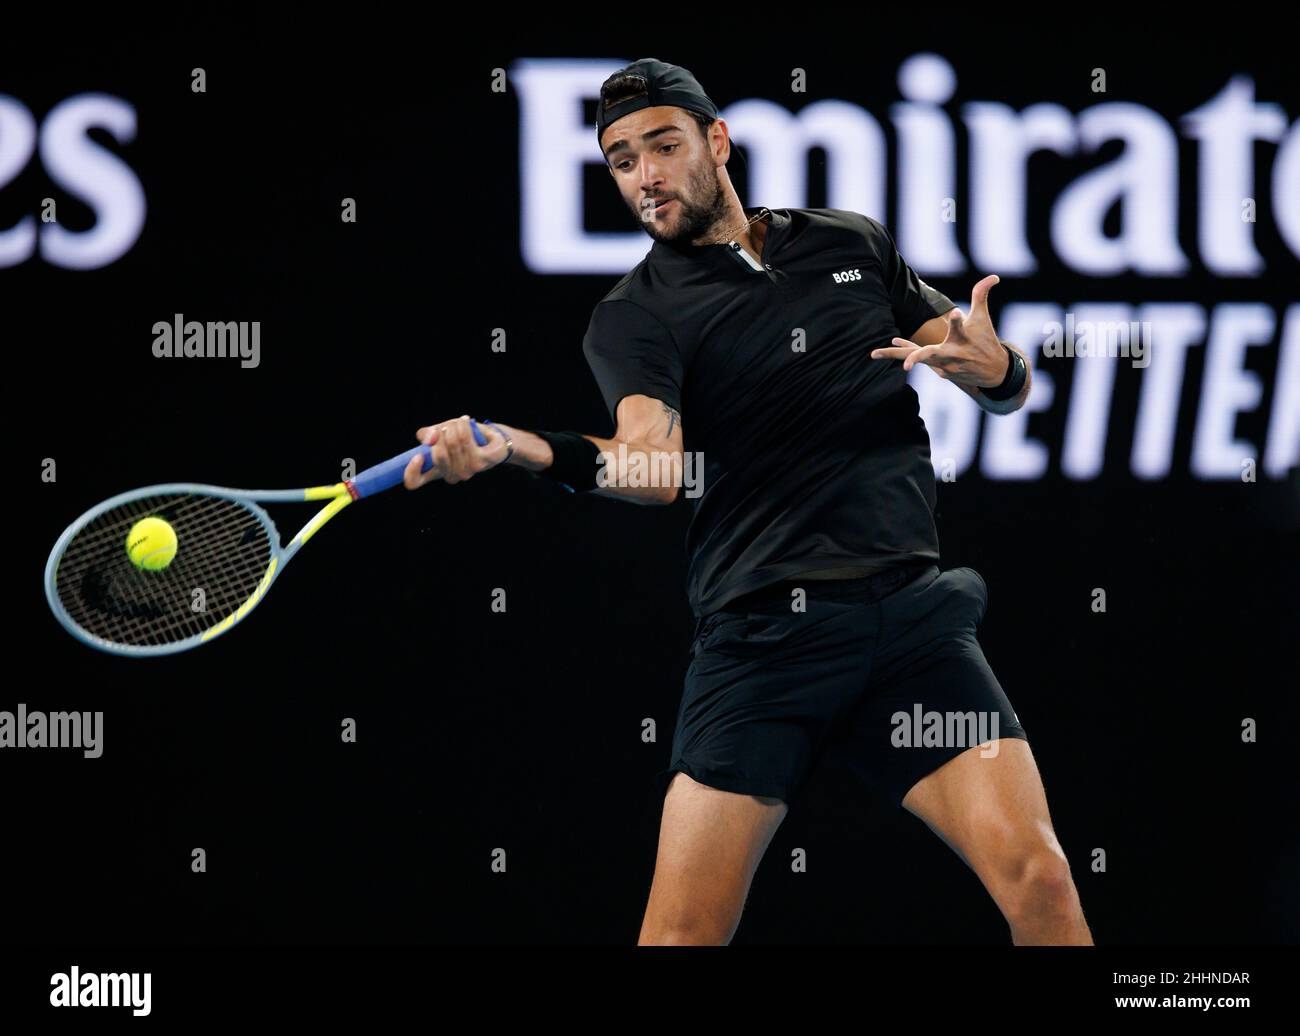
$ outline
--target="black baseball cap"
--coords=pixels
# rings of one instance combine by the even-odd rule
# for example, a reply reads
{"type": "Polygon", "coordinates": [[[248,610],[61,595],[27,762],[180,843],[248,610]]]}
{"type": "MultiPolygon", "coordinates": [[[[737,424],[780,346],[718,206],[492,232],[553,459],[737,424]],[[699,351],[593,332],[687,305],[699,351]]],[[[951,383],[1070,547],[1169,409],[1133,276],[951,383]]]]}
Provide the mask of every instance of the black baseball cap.
{"type": "MultiPolygon", "coordinates": [[[[645,91],[607,105],[603,93],[598,103],[596,123],[598,146],[606,128],[622,117],[650,107],[663,106],[675,106],[716,119],[718,115],[718,108],[691,72],[681,67],[652,58],[645,58],[633,62],[613,74],[639,77],[645,81],[645,91]]],[[[732,154],[740,154],[733,141],[732,154]]]]}

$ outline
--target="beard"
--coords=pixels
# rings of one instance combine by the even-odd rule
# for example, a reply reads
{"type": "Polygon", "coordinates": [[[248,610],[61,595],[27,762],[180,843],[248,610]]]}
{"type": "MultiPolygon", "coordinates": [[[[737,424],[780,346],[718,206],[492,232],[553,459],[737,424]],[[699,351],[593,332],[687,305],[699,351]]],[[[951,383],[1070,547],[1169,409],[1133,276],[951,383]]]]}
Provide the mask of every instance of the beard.
{"type": "Polygon", "coordinates": [[[644,219],[639,203],[631,208],[636,221],[654,240],[670,244],[688,244],[708,234],[726,215],[725,195],[715,168],[710,162],[702,162],[700,167],[692,171],[682,192],[659,196],[656,200],[674,200],[677,207],[670,220],[644,219]]]}

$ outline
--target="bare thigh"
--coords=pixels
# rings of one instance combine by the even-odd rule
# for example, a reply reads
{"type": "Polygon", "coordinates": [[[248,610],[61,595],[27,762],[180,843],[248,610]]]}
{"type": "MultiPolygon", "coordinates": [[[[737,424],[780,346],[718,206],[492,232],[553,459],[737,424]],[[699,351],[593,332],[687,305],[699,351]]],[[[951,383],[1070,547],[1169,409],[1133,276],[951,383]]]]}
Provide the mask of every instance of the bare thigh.
{"type": "Polygon", "coordinates": [[[1068,882],[1068,865],[1052,824],[1040,775],[1027,740],[1003,739],[995,741],[997,756],[984,757],[984,746],[973,747],[944,764],[910,789],[901,805],[920,818],[973,869],[1005,912],[1017,888],[1036,873],[1063,869],[1068,882]]]}
{"type": "Polygon", "coordinates": [[[753,875],[771,839],[789,808],[781,799],[734,793],[706,786],[679,772],[675,775],[665,797],[654,876],[638,944],[695,944],[722,945],[729,942],[736,931],[753,875]]]}

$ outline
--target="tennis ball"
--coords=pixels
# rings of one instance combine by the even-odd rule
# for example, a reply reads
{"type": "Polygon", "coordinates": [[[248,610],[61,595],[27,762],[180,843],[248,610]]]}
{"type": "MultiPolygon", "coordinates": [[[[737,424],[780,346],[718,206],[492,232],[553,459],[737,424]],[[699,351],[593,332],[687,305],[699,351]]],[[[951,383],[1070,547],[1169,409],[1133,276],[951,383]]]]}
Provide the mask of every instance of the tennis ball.
{"type": "Polygon", "coordinates": [[[150,571],[158,571],[167,567],[175,557],[178,543],[176,533],[169,523],[158,517],[147,517],[135,523],[131,528],[126,539],[126,551],[133,564],[142,569],[150,571]]]}

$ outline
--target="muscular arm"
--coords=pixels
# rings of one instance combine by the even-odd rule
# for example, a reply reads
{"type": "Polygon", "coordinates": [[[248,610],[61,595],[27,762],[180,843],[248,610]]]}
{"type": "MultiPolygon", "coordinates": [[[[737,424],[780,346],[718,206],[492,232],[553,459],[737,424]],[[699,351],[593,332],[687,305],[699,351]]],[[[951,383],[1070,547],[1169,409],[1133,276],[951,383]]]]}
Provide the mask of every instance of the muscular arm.
{"type": "MultiPolygon", "coordinates": [[[[590,491],[595,495],[647,505],[667,505],[676,500],[682,480],[682,435],[680,414],[662,401],[643,395],[628,395],[619,402],[615,435],[608,439],[590,435],[583,435],[607,455],[605,480],[613,484],[590,491]],[[629,481],[658,483],[651,485],[628,485],[629,481]]],[[[552,463],[552,450],[546,441],[527,431],[508,427],[516,449],[509,462],[533,471],[542,471],[552,463]]]]}

